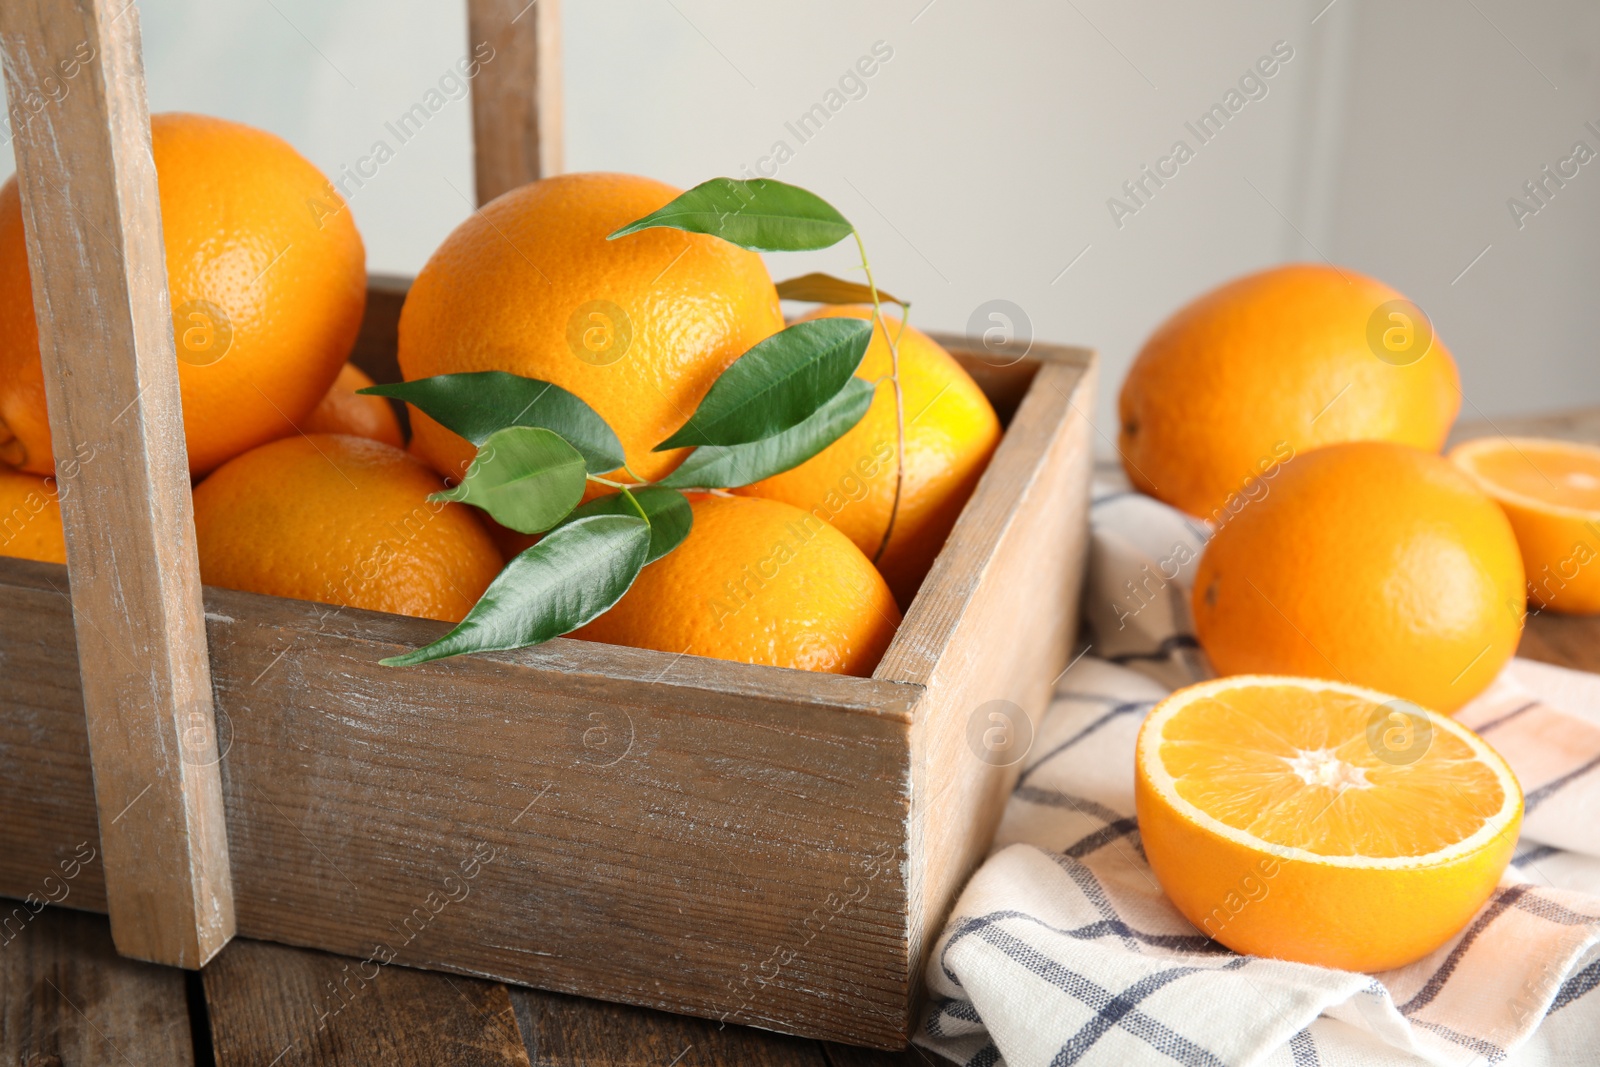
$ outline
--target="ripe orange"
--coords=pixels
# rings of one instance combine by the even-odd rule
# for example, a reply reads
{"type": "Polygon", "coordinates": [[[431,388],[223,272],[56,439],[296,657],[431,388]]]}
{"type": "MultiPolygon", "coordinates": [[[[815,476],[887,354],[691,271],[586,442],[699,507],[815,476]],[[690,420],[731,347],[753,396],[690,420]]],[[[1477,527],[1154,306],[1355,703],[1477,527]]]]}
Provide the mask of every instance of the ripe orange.
{"type": "Polygon", "coordinates": [[[57,563],[66,563],[63,531],[56,489],[52,479],[0,467],[0,555],[57,563]]]}
{"type": "Polygon", "coordinates": [[[459,622],[502,568],[502,559],[470,508],[460,504],[427,501],[427,495],[444,488],[437,474],[399,449],[363,438],[344,435],[289,436],[252,450],[219,468],[193,491],[202,580],[208,584],[280,596],[459,622]]]}
{"type": "Polygon", "coordinates": [[[1460,406],[1459,381],[1453,358],[1422,315],[1389,286],[1349,270],[1300,264],[1276,267],[1234,280],[1198,298],[1168,318],[1145,344],[1128,373],[1121,391],[1119,447],[1128,476],[1139,489],[1194,515],[1211,518],[1227,513],[1276,462],[1325,444],[1358,440],[1385,440],[1438,452],[1460,406]]]}
{"type": "Polygon", "coordinates": [[[646,567],[623,598],[608,612],[571,635],[582,639],[746,662],[862,676],[870,675],[892,638],[901,618],[887,585],[865,556],[841,533],[815,517],[781,502],[760,499],[705,496],[693,500],[694,523],[688,538],[672,552],[646,567]]]}
{"type": "MultiPolygon", "coordinates": [[[[901,606],[908,605],[981,476],[1002,434],[994,409],[973,380],[941,346],[920,331],[907,327],[899,339],[899,360],[906,424],[906,467],[900,508],[890,542],[878,564],[901,606]]],[[[897,430],[892,383],[883,381],[864,420],[828,448],[801,465],[739,491],[780,500],[809,511],[838,528],[871,559],[879,549],[887,525],[895,490],[897,430]]],[[[881,327],[877,329],[856,376],[869,380],[886,377],[891,369],[890,353],[881,327]]],[[[871,307],[823,307],[804,318],[841,317],[871,318],[871,307]]],[[[898,319],[887,318],[891,330],[899,330],[898,319]]]]}
{"type": "Polygon", "coordinates": [[[1152,870],[1177,908],[1208,936],[1239,952],[1352,970],[1377,971],[1405,965],[1434,951],[1465,926],[1494,889],[1512,854],[1521,823],[1521,789],[1506,763],[1474,733],[1449,718],[1362,687],[1300,678],[1243,675],[1190,686],[1167,697],[1147,717],[1137,740],[1135,802],[1141,839],[1152,870]]]}
{"type": "Polygon", "coordinates": [[[1564,614],[1600,614],[1600,448],[1566,441],[1525,438],[1484,438],[1459,444],[1448,457],[1473,475],[1482,489],[1501,505],[1515,532],[1527,575],[1529,598],[1541,608],[1564,614]]]}
{"type": "Polygon", "coordinates": [[[1335,679],[1392,693],[1438,711],[1453,712],[1487,685],[1515,651],[1523,621],[1524,576],[1515,538],[1503,513],[1460,469],[1441,457],[1402,445],[1379,442],[1354,442],[1326,447],[1295,457],[1270,480],[1266,495],[1251,502],[1215,533],[1199,561],[1192,601],[1198,639],[1220,674],[1274,673],[1335,679]]]}
{"type": "MultiPolygon", "coordinates": [[[[776,290],[760,257],[710,236],[656,228],[607,242],[606,234],[667,204],[679,190],[646,178],[616,174],[570,174],[530,183],[496,199],[462,223],[432,255],[408,293],[399,324],[399,362],[406,380],[451,373],[497,369],[549,381],[583,398],[617,431],[632,469],[644,479],[657,479],[679,465],[687,450],[649,451],[686,421],[719,373],[746,350],[783,327],[776,290]]],[[[416,411],[411,416],[417,451],[442,473],[455,476],[475,454],[471,445],[416,411]]]]}
{"type": "Polygon", "coordinates": [[[302,433],[340,433],[369,438],[399,448],[405,447],[399,422],[389,401],[382,397],[358,394],[358,390],[372,386],[373,380],[352,363],[345,363],[334,383],[313,411],[298,424],[302,433]]]}
{"type": "MultiPolygon", "coordinates": [[[[151,118],[190,471],[201,475],[243,451],[292,431],[328,390],[349,353],[363,314],[366,282],[364,248],[346,206],[321,174],[280,137],[244,125],[199,115],[172,113],[151,118]]],[[[50,474],[53,462],[18,189],[14,177],[0,193],[0,459],[34,473],[50,474]]]]}

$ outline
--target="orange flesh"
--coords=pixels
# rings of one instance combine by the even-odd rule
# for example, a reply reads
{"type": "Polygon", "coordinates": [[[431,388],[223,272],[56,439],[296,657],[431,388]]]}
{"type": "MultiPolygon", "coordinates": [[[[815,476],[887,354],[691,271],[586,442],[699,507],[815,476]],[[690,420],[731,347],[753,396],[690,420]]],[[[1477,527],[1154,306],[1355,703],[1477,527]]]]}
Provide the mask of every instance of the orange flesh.
{"type": "Polygon", "coordinates": [[[1484,480],[1517,495],[1558,507],[1600,512],[1600,454],[1586,449],[1567,449],[1522,444],[1478,452],[1469,458],[1472,468],[1484,480]]]}
{"type": "Polygon", "coordinates": [[[1493,771],[1460,739],[1435,729],[1424,754],[1410,764],[1388,763],[1375,753],[1383,748],[1368,742],[1369,723],[1378,715],[1378,729],[1405,728],[1406,718],[1388,719],[1383,706],[1348,694],[1269,686],[1198,699],[1175,714],[1163,729],[1159,757],[1183,799],[1226,825],[1271,844],[1302,849],[1321,855],[1389,858],[1427,855],[1465,840],[1501,811],[1505,797],[1493,771]]]}

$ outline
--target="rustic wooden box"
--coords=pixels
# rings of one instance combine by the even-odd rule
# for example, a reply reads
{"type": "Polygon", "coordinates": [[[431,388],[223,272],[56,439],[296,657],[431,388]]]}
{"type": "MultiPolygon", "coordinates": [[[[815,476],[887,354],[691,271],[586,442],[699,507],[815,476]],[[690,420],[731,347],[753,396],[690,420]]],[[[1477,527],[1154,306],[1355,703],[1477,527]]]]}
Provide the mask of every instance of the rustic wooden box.
{"type": "MultiPolygon", "coordinates": [[[[378,658],[432,639],[448,627],[434,622],[209,588],[205,600],[239,934],[402,964],[449,970],[849,1042],[890,1047],[904,1043],[927,945],[984,848],[1017,769],[986,764],[968,745],[969,717],[987,700],[1010,699],[1037,717],[1069,652],[1085,537],[1092,358],[1085,350],[1042,345],[1003,369],[978,345],[944,336],[1009,422],[1000,448],[872,679],[841,677],[558,639],[534,650],[468,657],[413,669],[380,668],[378,658]]],[[[62,566],[0,558],[0,895],[59,894],[61,865],[99,835],[66,575],[62,566]]],[[[401,287],[376,281],[360,359],[370,371],[393,376],[391,338],[401,287]]],[[[101,868],[90,862],[67,885],[67,906],[105,909],[101,868]]]]}
{"type": "MultiPolygon", "coordinates": [[[[0,559],[0,895],[27,900],[0,913],[4,937],[44,901],[110,913],[121,952],[196,967],[236,933],[352,955],[352,985],[391,963],[471,974],[860,1044],[894,1048],[906,1042],[927,947],[985,847],[1017,770],[981,759],[969,732],[980,704],[1007,699],[1037,719],[1071,648],[1085,543],[1094,365],[1091,352],[1040,344],[996,354],[960,337],[941,337],[975,376],[1008,424],[1002,443],[872,679],[840,677],[572,641],[403,669],[381,668],[377,659],[434,639],[446,627],[434,622],[210,588],[203,590],[204,630],[184,645],[182,578],[196,573],[191,544],[166,545],[142,500],[176,500],[187,522],[186,484],[175,479],[156,415],[175,410],[176,381],[156,376],[161,351],[159,290],[132,260],[151,251],[127,190],[154,188],[138,170],[137,125],[116,72],[137,57],[137,22],[96,1],[45,0],[3,15],[9,45],[49,53],[86,32],[100,42],[105,68],[48,116],[50,145],[111,133],[74,165],[87,185],[104,175],[116,191],[99,226],[132,249],[120,261],[32,246],[37,304],[48,309],[62,290],[101,295],[109,324],[41,315],[48,370],[71,411],[54,422],[59,457],[95,410],[141,413],[75,484],[83,494],[63,506],[75,576],[61,566],[0,559]],[[154,596],[177,623],[165,630],[141,614],[154,596]],[[109,384],[74,382],[97,368],[109,368],[109,384]]],[[[356,359],[380,380],[394,379],[394,334],[405,283],[375,278],[356,359]]],[[[475,34],[493,10],[507,55],[534,49],[510,7],[474,3],[475,34]]],[[[30,188],[30,241],[48,229],[48,177],[30,188]]],[[[331,988],[320,1011],[336,1013],[345,995],[331,988]]],[[[22,166],[50,170],[34,143],[22,166]]]]}

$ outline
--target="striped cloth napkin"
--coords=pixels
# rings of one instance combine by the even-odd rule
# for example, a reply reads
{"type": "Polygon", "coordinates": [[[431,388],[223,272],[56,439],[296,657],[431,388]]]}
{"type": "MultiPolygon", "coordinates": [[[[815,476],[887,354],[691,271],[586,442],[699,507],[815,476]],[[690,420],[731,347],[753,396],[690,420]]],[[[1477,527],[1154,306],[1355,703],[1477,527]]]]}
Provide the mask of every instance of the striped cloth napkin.
{"type": "Polygon", "coordinates": [[[1491,900],[1454,940],[1414,965],[1371,975],[1238,955],[1207,939],[1167,902],[1142,855],[1133,802],[1134,739],[1145,714],[1172,689],[1211,676],[1193,635],[1187,603],[1196,563],[1209,530],[1205,525],[1107,478],[1096,484],[1084,609],[1089,647],[1067,670],[1027,755],[989,857],[966,887],[927,964],[930,1001],[916,1044],[975,1067],[1092,1064],[1278,1065],[1551,1064],[1600,1063],[1600,917],[1600,677],[1519,659],[1456,717],[1482,734],[1509,762],[1525,790],[1526,819],[1515,858],[1491,900]]]}

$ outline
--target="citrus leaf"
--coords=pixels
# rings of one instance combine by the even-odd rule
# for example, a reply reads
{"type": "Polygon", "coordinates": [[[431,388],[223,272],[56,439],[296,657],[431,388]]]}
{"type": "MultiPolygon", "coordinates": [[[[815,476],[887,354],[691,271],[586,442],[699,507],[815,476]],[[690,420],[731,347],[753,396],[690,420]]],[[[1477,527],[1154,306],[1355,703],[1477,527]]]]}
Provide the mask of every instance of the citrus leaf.
{"type": "MultiPolygon", "coordinates": [[[[873,304],[873,289],[867,285],[834,277],[825,273],[815,272],[775,283],[779,297],[784,300],[836,305],[861,304],[873,304]]],[[[880,302],[894,303],[904,307],[909,305],[880,288],[877,292],[880,302]]]]}
{"type": "Polygon", "coordinates": [[[661,486],[675,488],[734,488],[751,484],[799,465],[821,451],[859,423],[871,405],[875,392],[874,383],[852,377],[838,394],[802,423],[776,436],[751,443],[732,446],[705,446],[695,449],[677,469],[657,483],[661,486]]]}
{"type": "Polygon", "coordinates": [[[519,648],[538,644],[574,630],[608,610],[623,596],[643,567],[650,541],[649,524],[637,517],[598,515],[558,528],[510,561],[462,622],[439,640],[410,652],[379,661],[385,666],[407,666],[466,653],[519,648]]]}
{"type": "Polygon", "coordinates": [[[799,322],[759,342],[721,373],[688,421],[653,451],[702,445],[724,446],[746,444],[776,435],[801,423],[841,390],[860,364],[872,336],[872,323],[857,318],[827,318],[799,322]]]}
{"type": "MultiPolygon", "coordinates": [[[[675,490],[654,485],[631,490],[632,495],[646,514],[650,525],[650,545],[646,563],[653,562],[675,549],[686,538],[692,526],[693,514],[688,500],[675,490]]],[[[638,513],[621,492],[596,498],[576,509],[561,525],[565,525],[595,515],[621,515],[638,517],[638,513]]]]}
{"type": "Polygon", "coordinates": [[[584,456],[552,430],[536,427],[514,426],[492,433],[480,447],[460,484],[447,491],[432,494],[428,499],[460,502],[479,507],[503,525],[526,534],[538,533],[551,528],[571,512],[581,500],[586,483],[584,456]]]}
{"type": "Polygon", "coordinates": [[[539,426],[559,434],[583,455],[588,472],[601,474],[621,468],[625,460],[620,440],[605,420],[580,398],[554,384],[501,371],[484,371],[444,375],[404,382],[384,384],[362,389],[361,393],[396,398],[411,404],[450,430],[480,447],[493,432],[513,426],[539,426]]]}
{"type": "Polygon", "coordinates": [[[662,208],[609,234],[610,240],[650,228],[663,227],[713,235],[752,251],[799,251],[825,249],[853,233],[853,226],[831,205],[806,189],[769,179],[740,180],[718,177],[693,187],[662,208]]]}

